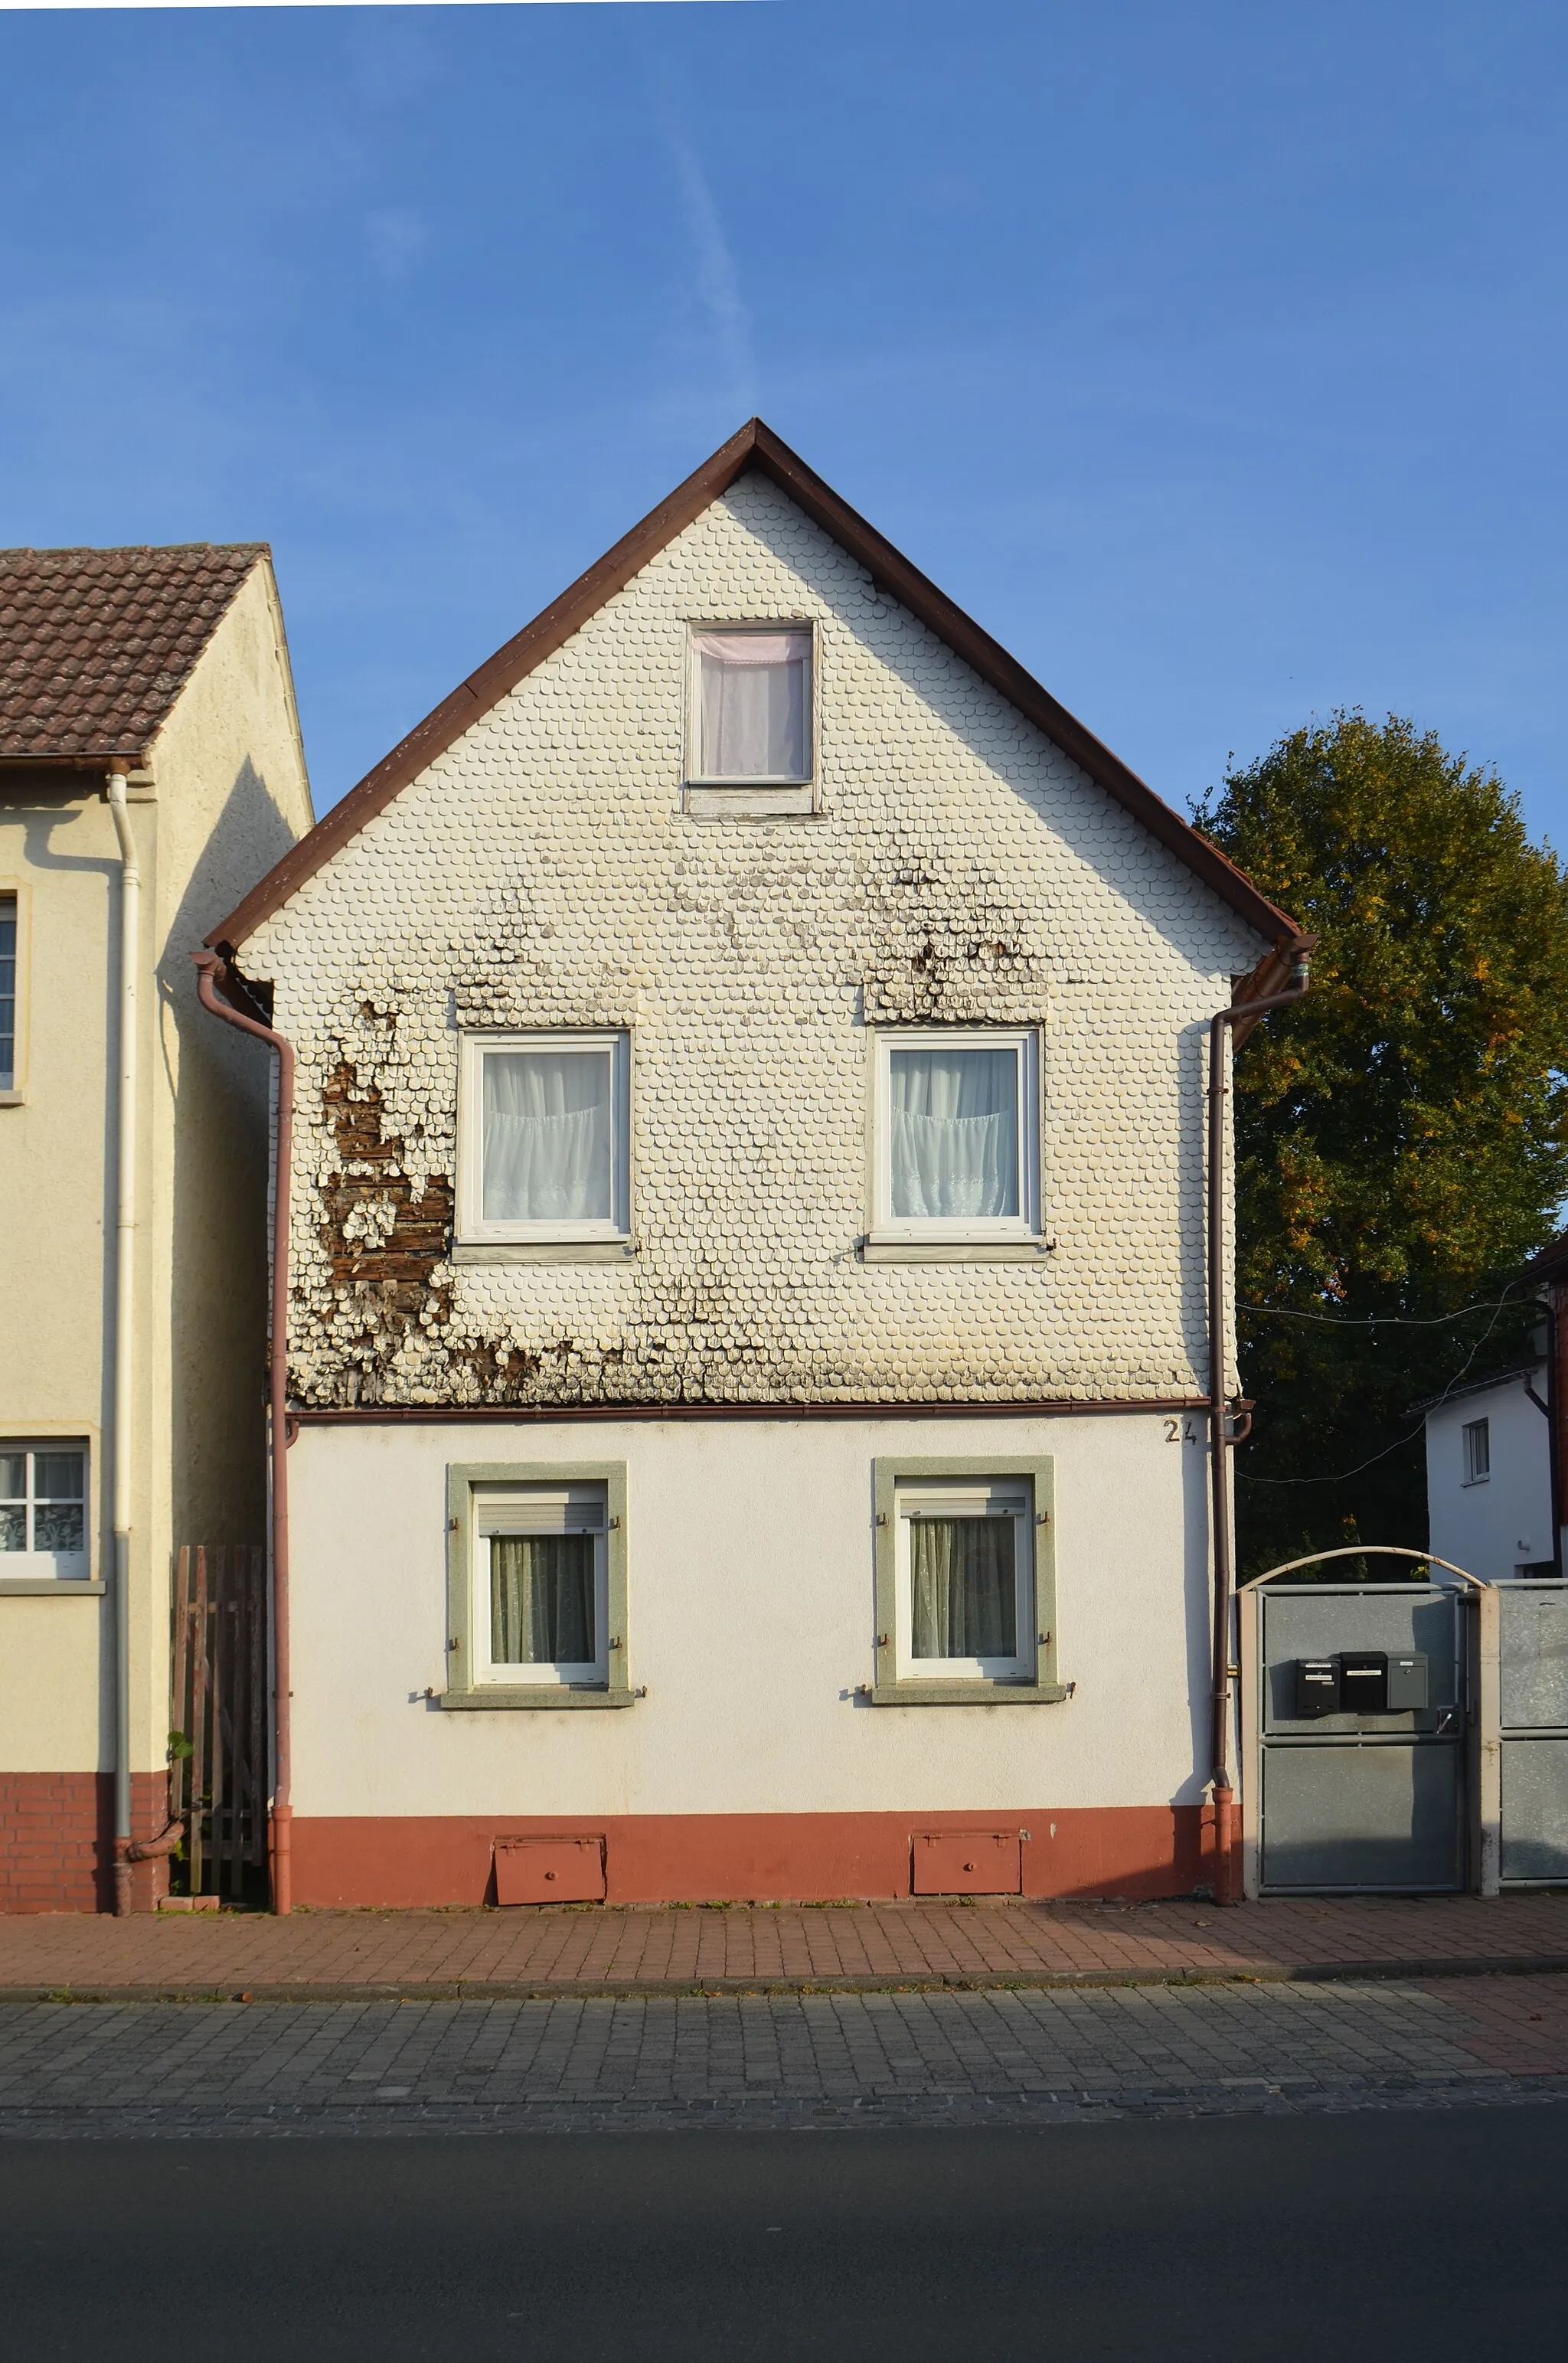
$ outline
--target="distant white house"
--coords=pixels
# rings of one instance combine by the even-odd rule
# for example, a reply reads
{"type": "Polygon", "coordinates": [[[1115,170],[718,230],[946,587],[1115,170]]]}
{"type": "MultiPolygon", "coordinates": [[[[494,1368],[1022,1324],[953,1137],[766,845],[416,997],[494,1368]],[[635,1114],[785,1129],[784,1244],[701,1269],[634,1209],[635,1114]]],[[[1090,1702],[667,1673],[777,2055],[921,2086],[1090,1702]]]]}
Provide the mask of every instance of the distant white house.
{"type": "Polygon", "coordinates": [[[1430,1547],[1434,1552],[1487,1581],[1554,1574],[1550,1397],[1545,1357],[1460,1390],[1425,1406],[1430,1547]]]}

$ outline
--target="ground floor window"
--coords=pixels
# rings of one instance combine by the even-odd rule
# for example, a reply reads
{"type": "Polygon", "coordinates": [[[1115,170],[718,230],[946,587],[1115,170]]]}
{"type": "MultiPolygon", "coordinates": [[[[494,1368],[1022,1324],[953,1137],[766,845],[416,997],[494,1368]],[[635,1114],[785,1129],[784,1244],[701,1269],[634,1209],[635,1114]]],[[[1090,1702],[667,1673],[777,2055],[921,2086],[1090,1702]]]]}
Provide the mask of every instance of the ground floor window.
{"type": "Polygon", "coordinates": [[[1028,1481],[1000,1479],[990,1481],[911,1481],[897,1487],[900,1678],[940,1677],[980,1680],[1022,1676],[1031,1671],[1032,1490],[1028,1481]]]}
{"type": "Polygon", "coordinates": [[[0,1576],[46,1576],[67,1581],[85,1579],[89,1573],[86,1486],[87,1451],[84,1441],[0,1439],[0,1576]]]}
{"type": "Polygon", "coordinates": [[[441,1703],[453,1707],[624,1705],[631,1701],[626,1622],[626,1487],[624,1463],[493,1463],[447,1467],[447,1682],[441,1703]]]}
{"type": "Polygon", "coordinates": [[[491,1681],[602,1682],[606,1676],[607,1510],[604,1486],[591,1483],[554,1487],[527,1485],[476,1494],[476,1618],[480,1680],[491,1681]]]}
{"type": "Polygon", "coordinates": [[[876,1468],[877,1680],[871,1691],[875,1703],[962,1703],[1007,1696],[1043,1700],[1066,1695],[1056,1678],[1053,1476],[1050,1459],[1000,1458],[994,1459],[878,1461],[876,1468]]]}

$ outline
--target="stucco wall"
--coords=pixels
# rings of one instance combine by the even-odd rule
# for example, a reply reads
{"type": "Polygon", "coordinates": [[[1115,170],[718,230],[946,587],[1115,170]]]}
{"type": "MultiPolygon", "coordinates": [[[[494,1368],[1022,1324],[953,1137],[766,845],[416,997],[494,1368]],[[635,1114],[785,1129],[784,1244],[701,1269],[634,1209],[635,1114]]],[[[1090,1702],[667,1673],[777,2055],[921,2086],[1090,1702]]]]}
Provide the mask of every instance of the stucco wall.
{"type": "MultiPolygon", "coordinates": [[[[262,1539],[268,1060],[197,1010],[190,949],[310,823],[309,798],[271,571],[258,565],[220,622],[152,750],[151,782],[133,786],[130,820],[141,870],[131,1587],[132,1764],[156,1773],[167,1761],[171,1553],[182,1542],[262,1539]]],[[[0,1281],[7,1348],[0,1358],[0,1433],[85,1436],[91,1452],[93,1575],[110,1572],[109,1362],[113,1339],[114,1133],[119,864],[114,828],[100,784],[33,776],[0,791],[0,877],[28,895],[28,1054],[24,1101],[0,1110],[0,1281]]],[[[90,1773],[114,1759],[110,1601],[11,1595],[0,1591],[0,1772],[90,1773]]]]}
{"type": "Polygon", "coordinates": [[[305,1425],[291,1451],[294,1810],[297,1817],[678,1815],[1193,1805],[1203,1785],[1207,1639],[1203,1424],[1129,1414],[1094,1416],[864,1419],[305,1425]],[[1066,1703],[870,1707],[854,1692],[876,1676],[872,1462],[878,1457],[945,1455],[1049,1455],[1055,1460],[1056,1603],[1060,1675],[1077,1688],[1066,1703]],[[447,1685],[447,1469],[449,1464],[625,1462],[628,1679],[649,1695],[618,1711],[447,1710],[425,1698],[447,1685]]]}
{"type": "MultiPolygon", "coordinates": [[[[1489,1581],[1512,1580],[1521,1565],[1537,1565],[1553,1557],[1548,1418],[1528,1395],[1522,1377],[1484,1390],[1467,1393],[1427,1414],[1426,1430],[1430,1548],[1463,1569],[1489,1581]],[[1483,1417],[1488,1421],[1491,1472],[1485,1482],[1465,1483],[1463,1428],[1483,1417]]],[[[1536,1392],[1545,1398],[1545,1367],[1534,1378],[1536,1392]]]]}
{"type": "Polygon", "coordinates": [[[277,981],[277,1017],[300,1053],[290,1388],[305,1404],[1148,1397],[1201,1391],[1204,1330],[1201,1182],[1203,1024],[1263,947],[1216,897],[766,481],[745,476],[303,887],[244,949],[247,972],[277,981]],[[1044,1028],[1043,1221],[1057,1245],[1043,1265],[866,1266],[856,1256],[867,1212],[867,1019],[1023,1021],[1044,1028]],[[617,1266],[454,1267],[448,1260],[459,1026],[626,1026],[633,1032],[633,1255],[617,1266]],[[684,662],[690,619],[784,616],[816,624],[820,813],[784,822],[699,821],[681,810],[684,662]]]}

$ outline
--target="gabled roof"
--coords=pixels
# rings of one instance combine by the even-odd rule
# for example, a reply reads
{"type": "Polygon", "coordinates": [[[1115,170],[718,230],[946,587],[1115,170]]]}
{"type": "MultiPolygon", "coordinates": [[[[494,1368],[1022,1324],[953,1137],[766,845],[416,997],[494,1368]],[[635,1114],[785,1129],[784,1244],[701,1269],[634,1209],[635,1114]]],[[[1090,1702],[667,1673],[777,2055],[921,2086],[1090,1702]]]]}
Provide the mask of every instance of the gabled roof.
{"type": "Polygon", "coordinates": [[[143,758],[226,612],[258,561],[271,559],[267,544],[0,550],[0,762],[83,766],[143,758]]]}
{"type": "Polygon", "coordinates": [[[1297,926],[1068,712],[1005,650],[822,480],[759,419],[754,417],[547,608],[463,682],[298,843],[206,938],[208,945],[235,949],[430,763],[569,638],[742,474],[753,469],[767,476],[888,591],[1043,731],[1272,945],[1297,941],[1297,926]]]}
{"type": "Polygon", "coordinates": [[[1549,1243],[1525,1267],[1527,1274],[1542,1282],[1552,1281],[1568,1281],[1568,1231],[1563,1231],[1549,1243]]]}

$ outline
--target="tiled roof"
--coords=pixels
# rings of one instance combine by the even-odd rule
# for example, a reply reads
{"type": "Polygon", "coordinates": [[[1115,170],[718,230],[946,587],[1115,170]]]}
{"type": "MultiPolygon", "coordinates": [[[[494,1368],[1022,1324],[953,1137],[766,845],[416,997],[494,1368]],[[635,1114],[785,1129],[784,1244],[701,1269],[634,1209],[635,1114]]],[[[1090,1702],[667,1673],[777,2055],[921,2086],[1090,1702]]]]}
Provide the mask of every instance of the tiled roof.
{"type": "Polygon", "coordinates": [[[0,550],[0,760],[74,758],[86,761],[142,755],[164,721],[216,626],[268,545],[259,544],[0,550]]]}

